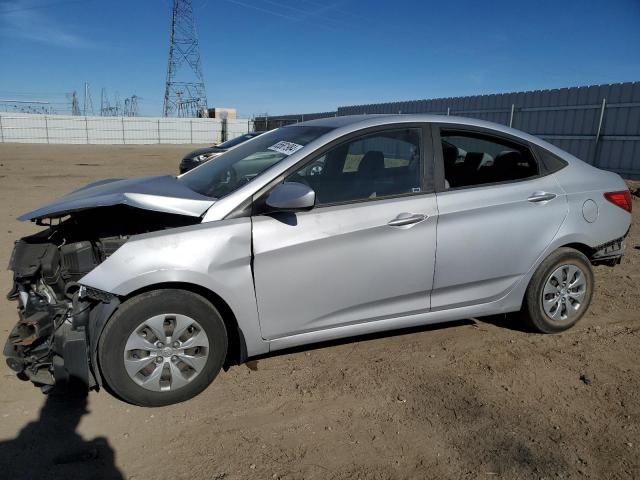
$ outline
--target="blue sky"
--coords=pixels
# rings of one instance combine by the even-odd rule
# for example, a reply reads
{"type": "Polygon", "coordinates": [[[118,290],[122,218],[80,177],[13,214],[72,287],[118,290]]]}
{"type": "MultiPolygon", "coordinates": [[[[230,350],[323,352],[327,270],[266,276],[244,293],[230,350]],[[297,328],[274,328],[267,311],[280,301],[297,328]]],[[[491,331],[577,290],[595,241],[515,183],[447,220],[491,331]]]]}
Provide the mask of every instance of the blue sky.
{"type": "MultiPolygon", "coordinates": [[[[447,1],[391,0],[193,0],[209,106],[236,107],[241,115],[299,113],[332,110],[341,105],[489,93],[640,80],[640,0],[580,1],[447,1]]],[[[101,86],[113,97],[117,91],[121,99],[136,93],[141,99],[142,114],[160,115],[166,74],[171,0],[113,0],[107,1],[13,0],[0,2],[0,98],[44,99],[54,102],[60,112],[69,110],[65,93],[75,90],[82,93],[85,81],[90,83],[94,107],[99,106],[101,86]]]]}

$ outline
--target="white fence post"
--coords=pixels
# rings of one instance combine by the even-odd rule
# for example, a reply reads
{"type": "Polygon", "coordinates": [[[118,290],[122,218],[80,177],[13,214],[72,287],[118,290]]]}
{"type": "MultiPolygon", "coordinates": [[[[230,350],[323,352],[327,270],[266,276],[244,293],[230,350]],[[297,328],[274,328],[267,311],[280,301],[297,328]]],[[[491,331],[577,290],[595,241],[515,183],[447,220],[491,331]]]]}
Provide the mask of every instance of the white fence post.
{"type": "Polygon", "coordinates": [[[4,135],[2,121],[2,115],[0,115],[0,142],[4,143],[4,135]]]}
{"type": "Polygon", "coordinates": [[[157,130],[158,144],[162,143],[161,142],[160,131],[160,119],[158,119],[157,122],[157,130]]]}
{"type": "Polygon", "coordinates": [[[89,144],[88,124],[88,120],[86,114],[85,116],[85,126],[86,140],[86,144],[89,144]]]}
{"type": "Polygon", "coordinates": [[[122,141],[123,145],[126,144],[125,135],[124,118],[125,117],[121,117],[122,136],[122,141]]]}
{"type": "Polygon", "coordinates": [[[190,122],[190,143],[193,144],[193,119],[191,119],[190,122]]]}
{"type": "Polygon", "coordinates": [[[512,127],[513,125],[514,116],[515,108],[515,104],[512,104],[511,107],[509,123],[509,127],[512,127]]]}
{"type": "Polygon", "coordinates": [[[603,122],[606,106],[606,98],[603,98],[601,108],[597,130],[595,138],[595,143],[597,144],[600,138],[601,130],[603,122]]]}

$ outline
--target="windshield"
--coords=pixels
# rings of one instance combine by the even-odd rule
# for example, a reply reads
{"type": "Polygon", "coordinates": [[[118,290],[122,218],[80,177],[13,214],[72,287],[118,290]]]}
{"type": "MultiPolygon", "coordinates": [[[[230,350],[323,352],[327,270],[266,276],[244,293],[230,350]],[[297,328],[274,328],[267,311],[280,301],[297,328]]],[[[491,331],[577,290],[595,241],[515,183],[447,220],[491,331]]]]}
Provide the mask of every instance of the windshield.
{"type": "Polygon", "coordinates": [[[248,133],[235,138],[231,139],[216,146],[216,148],[224,149],[228,149],[236,146],[260,134],[256,133],[248,133]]]}
{"type": "Polygon", "coordinates": [[[287,126],[265,133],[226,152],[218,157],[179,177],[178,181],[200,194],[215,198],[220,198],[231,193],[251,181],[262,172],[294,153],[332,129],[328,127],[294,126],[287,126]]]}

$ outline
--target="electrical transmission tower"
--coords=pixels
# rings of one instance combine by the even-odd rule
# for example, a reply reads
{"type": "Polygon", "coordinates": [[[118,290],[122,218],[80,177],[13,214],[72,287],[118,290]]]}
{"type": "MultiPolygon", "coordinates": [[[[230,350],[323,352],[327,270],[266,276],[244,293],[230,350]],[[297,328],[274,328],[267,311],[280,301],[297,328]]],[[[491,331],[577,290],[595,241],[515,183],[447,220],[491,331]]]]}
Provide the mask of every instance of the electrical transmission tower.
{"type": "Polygon", "coordinates": [[[76,116],[82,115],[81,114],[81,112],[77,95],[77,91],[73,91],[70,95],[71,101],[71,115],[76,116]]]}
{"type": "Polygon", "coordinates": [[[177,116],[184,117],[207,116],[207,103],[205,87],[200,60],[199,45],[193,15],[192,0],[173,0],[172,19],[167,75],[163,107],[163,116],[177,116]]]}
{"type": "Polygon", "coordinates": [[[93,105],[90,91],[89,84],[85,81],[84,102],[83,115],[87,116],[88,115],[92,115],[94,114],[93,109],[93,105]]]}
{"type": "Polygon", "coordinates": [[[125,98],[124,105],[124,116],[128,116],[133,117],[138,116],[138,97],[135,95],[130,96],[132,97],[125,98]]]}
{"type": "Polygon", "coordinates": [[[106,89],[103,87],[101,90],[101,101],[100,116],[119,116],[120,113],[117,106],[113,107],[110,103],[107,93],[106,89]]]}

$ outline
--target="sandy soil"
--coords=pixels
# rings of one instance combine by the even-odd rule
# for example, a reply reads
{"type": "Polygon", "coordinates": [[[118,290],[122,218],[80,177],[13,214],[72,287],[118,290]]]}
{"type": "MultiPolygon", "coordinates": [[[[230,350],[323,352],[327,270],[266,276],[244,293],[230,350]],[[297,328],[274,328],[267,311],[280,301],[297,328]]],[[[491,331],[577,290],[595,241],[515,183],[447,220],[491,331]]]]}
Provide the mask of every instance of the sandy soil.
{"type": "MultiPolygon", "coordinates": [[[[521,332],[517,323],[503,318],[471,319],[435,328],[421,328],[281,354],[224,372],[203,394],[184,404],[155,409],[132,407],[102,392],[76,399],[45,397],[28,383],[18,381],[5,365],[0,368],[0,478],[239,479],[243,478],[330,479],[442,478],[640,478],[640,249],[640,202],[636,198],[634,222],[627,255],[618,268],[596,267],[597,289],[589,314],[572,330],[561,335],[547,336],[521,332]]],[[[0,148],[0,264],[6,265],[13,241],[35,230],[33,225],[16,222],[16,216],[98,178],[176,172],[179,156],[191,146],[43,146],[2,144],[0,148]]],[[[16,318],[14,303],[0,301],[0,331],[3,341],[16,318]]],[[[7,271],[0,276],[0,292],[9,291],[10,276],[7,271]]]]}

